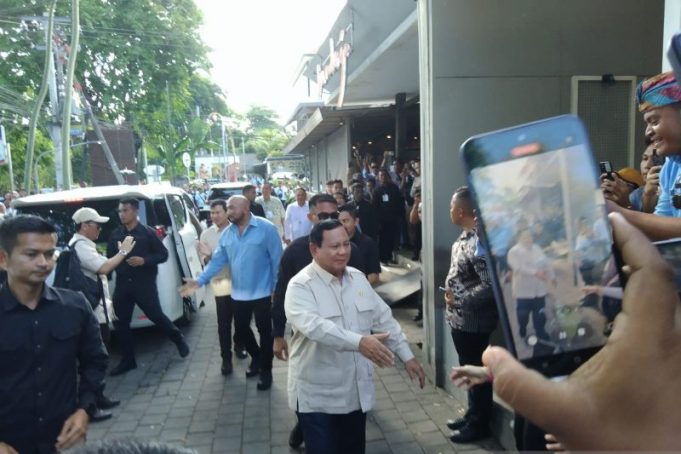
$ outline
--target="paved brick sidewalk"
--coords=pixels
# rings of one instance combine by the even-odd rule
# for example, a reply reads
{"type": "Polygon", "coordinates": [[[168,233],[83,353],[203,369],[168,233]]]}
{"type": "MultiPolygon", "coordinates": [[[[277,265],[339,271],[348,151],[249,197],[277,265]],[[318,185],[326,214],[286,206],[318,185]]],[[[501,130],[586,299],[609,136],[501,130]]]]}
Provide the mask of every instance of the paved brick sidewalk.
{"type": "MultiPolygon", "coordinates": [[[[273,374],[275,383],[270,391],[257,391],[257,379],[246,379],[245,372],[249,360],[235,360],[234,375],[225,378],[220,373],[220,358],[214,306],[209,304],[200,310],[195,319],[185,332],[192,351],[188,359],[180,359],[174,346],[153,329],[136,332],[138,368],[120,377],[108,378],[107,395],[123,401],[111,420],[91,425],[88,437],[89,441],[118,438],[134,438],[146,440],[160,440],[192,448],[201,453],[288,453],[297,451],[289,449],[287,442],[294,418],[287,405],[286,384],[287,364],[275,359],[273,374]]],[[[423,390],[409,380],[402,366],[378,371],[376,375],[377,406],[369,415],[367,425],[367,453],[416,453],[489,452],[500,447],[490,439],[479,445],[453,445],[447,438],[450,432],[445,425],[445,420],[464,412],[461,403],[442,390],[429,385],[423,390]]],[[[396,317],[407,323],[409,313],[404,309],[395,309],[396,317]]],[[[112,364],[119,359],[113,352],[112,364]]]]}

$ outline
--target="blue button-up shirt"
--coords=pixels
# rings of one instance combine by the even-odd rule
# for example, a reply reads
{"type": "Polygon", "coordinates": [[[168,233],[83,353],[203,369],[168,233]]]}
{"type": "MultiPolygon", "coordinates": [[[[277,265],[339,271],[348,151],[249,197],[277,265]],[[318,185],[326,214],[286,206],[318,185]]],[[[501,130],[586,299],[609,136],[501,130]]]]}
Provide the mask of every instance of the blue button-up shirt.
{"type": "Polygon", "coordinates": [[[673,155],[668,157],[660,172],[660,193],[656,207],[655,214],[659,216],[674,217],[681,217],[681,211],[673,206],[672,201],[672,197],[676,194],[681,195],[681,188],[675,190],[675,184],[681,180],[681,156],[677,155],[673,155]]]}
{"type": "Polygon", "coordinates": [[[249,301],[267,297],[272,294],[276,281],[279,263],[282,253],[282,244],[276,227],[266,219],[251,215],[249,224],[241,235],[238,225],[232,224],[221,235],[217,246],[207,267],[197,280],[200,286],[204,286],[225,266],[231,267],[232,285],[232,299],[240,301],[249,301]]]}

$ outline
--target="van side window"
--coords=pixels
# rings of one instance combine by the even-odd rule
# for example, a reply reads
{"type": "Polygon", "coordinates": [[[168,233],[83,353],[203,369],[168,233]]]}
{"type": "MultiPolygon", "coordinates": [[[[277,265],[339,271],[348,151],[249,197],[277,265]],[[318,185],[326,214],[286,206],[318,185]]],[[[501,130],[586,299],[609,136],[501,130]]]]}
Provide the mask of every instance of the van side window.
{"type": "Polygon", "coordinates": [[[170,226],[171,224],[170,214],[169,214],[165,198],[161,197],[161,198],[154,199],[153,204],[154,209],[156,218],[153,225],[159,225],[170,226]]]}
{"type": "Polygon", "coordinates": [[[184,205],[180,197],[176,195],[168,195],[168,200],[170,204],[171,213],[177,229],[179,230],[183,228],[186,222],[186,214],[184,205]]]}

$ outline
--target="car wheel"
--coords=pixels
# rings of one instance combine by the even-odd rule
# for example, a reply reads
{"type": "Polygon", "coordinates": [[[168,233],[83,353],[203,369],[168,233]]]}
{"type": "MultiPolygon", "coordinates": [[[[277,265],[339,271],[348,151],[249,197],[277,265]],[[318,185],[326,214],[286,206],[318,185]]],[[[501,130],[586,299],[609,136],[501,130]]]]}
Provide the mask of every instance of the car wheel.
{"type": "Polygon", "coordinates": [[[192,302],[190,298],[183,298],[183,314],[178,320],[178,325],[182,326],[186,326],[192,321],[194,317],[195,311],[192,305],[192,302]]]}

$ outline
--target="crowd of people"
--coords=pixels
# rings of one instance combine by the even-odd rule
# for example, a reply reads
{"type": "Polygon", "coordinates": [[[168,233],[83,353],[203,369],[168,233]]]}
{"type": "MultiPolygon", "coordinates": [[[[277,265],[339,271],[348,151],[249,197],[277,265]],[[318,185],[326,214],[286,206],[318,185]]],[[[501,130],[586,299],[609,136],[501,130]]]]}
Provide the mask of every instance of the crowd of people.
{"type": "MultiPolygon", "coordinates": [[[[347,186],[340,179],[327,182],[326,191],[309,197],[304,187],[295,188],[295,198],[285,207],[271,183],[245,186],[242,194],[210,202],[212,226],[201,234],[198,251],[205,268],[196,279],[186,278],[179,294],[188,298],[201,287],[210,286],[216,304],[222,375],[234,374],[232,355],[251,358],[245,376],[256,378],[259,392],[271,389],[273,357],[288,362],[288,404],[298,422],[288,438],[292,448],[305,444],[307,452],[364,452],[366,415],[374,406],[373,366],[392,367],[399,358],[411,378],[425,386],[425,374],[387,304],[371,289],[380,279],[381,262],[391,264],[400,245],[415,244],[421,215],[419,162],[403,163],[386,152],[381,163],[356,157],[347,186]],[[250,330],[253,318],[259,337],[250,330]]],[[[615,241],[628,267],[629,278],[608,344],[567,379],[555,382],[525,368],[504,349],[487,345],[499,322],[486,246],[478,237],[474,201],[468,187],[457,188],[450,202],[450,219],[463,230],[452,246],[450,269],[444,283],[444,299],[452,340],[461,364],[450,375],[455,384],[468,389],[468,409],[464,417],[448,421],[454,443],[473,443],[490,434],[493,390],[518,413],[514,430],[519,450],[570,449],[678,449],[681,397],[671,385],[678,380],[681,346],[678,292],[670,269],[649,241],[677,237],[681,231],[681,93],[672,74],[663,74],[641,83],[636,98],[645,120],[648,145],[639,168],[602,174],[602,190],[607,200],[615,241]]],[[[0,224],[0,267],[7,274],[0,290],[0,454],[39,453],[67,449],[85,440],[89,422],[104,419],[117,403],[104,395],[108,356],[102,340],[112,319],[122,360],[108,373],[121,376],[136,367],[130,319],[136,304],[176,346],[181,358],[191,354],[183,335],[161,311],[155,281],[158,265],[168,259],[168,252],[152,230],[139,222],[139,201],[129,197],[118,201],[119,226],[108,239],[106,255],[98,253],[95,242],[108,218],[85,206],[73,214],[76,233],[68,243],[84,275],[100,287],[93,302],[83,294],[45,284],[55,266],[56,226],[32,215],[5,214],[0,224]],[[115,271],[117,284],[109,296],[105,276],[115,271]],[[107,313],[107,300],[112,300],[115,317],[107,313]]],[[[514,289],[522,287],[521,257],[540,254],[547,239],[542,226],[527,225],[518,231],[504,232],[507,261],[498,264],[502,280],[508,270],[514,289]]],[[[600,247],[600,226],[580,218],[575,248],[581,255],[579,273],[586,286],[597,287],[593,275],[606,272],[584,260],[600,247]]],[[[515,314],[522,329],[531,317],[536,332],[545,329],[546,317],[535,291],[515,314]]],[[[545,283],[552,279],[548,270],[533,275],[545,283]]]]}

